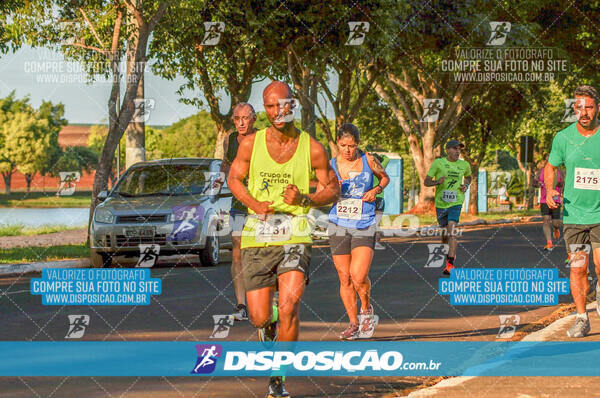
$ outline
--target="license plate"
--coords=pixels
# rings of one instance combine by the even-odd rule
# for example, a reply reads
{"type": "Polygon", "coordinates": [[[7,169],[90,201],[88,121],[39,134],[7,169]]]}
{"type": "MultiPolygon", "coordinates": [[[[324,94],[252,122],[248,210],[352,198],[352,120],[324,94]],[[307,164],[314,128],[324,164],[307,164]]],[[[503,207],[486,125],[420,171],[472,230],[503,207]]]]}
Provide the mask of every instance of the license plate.
{"type": "Polygon", "coordinates": [[[153,237],[155,234],[155,228],[153,227],[144,227],[142,228],[131,228],[125,229],[125,235],[128,237],[153,237]]]}

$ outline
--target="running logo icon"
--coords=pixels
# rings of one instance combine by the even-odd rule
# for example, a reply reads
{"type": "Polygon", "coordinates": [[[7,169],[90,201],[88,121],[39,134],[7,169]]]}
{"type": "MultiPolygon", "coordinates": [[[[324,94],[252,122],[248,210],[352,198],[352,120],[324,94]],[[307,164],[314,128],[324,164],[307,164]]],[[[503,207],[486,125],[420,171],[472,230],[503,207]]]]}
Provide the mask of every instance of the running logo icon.
{"type": "Polygon", "coordinates": [[[59,172],[60,180],[60,184],[58,190],[56,194],[58,196],[66,196],[73,195],[75,191],[76,185],[80,180],[81,174],[79,171],[74,171],[70,172],[59,172]]]}
{"type": "Polygon", "coordinates": [[[227,337],[229,333],[230,329],[234,323],[234,319],[233,315],[213,315],[214,327],[212,332],[210,338],[222,339],[227,337]]]}
{"type": "Polygon", "coordinates": [[[203,174],[207,185],[205,189],[208,195],[218,195],[219,191],[223,185],[223,183],[226,179],[225,173],[217,171],[204,171],[203,174]]]}
{"type": "Polygon", "coordinates": [[[369,174],[365,172],[350,171],[348,172],[349,180],[342,181],[342,185],[341,188],[343,197],[350,197],[359,195],[362,196],[363,192],[366,192],[366,188],[369,174]]]}
{"type": "Polygon", "coordinates": [[[366,34],[369,30],[370,26],[370,22],[361,21],[356,22],[348,22],[350,32],[347,40],[345,45],[362,45],[365,39],[366,34]]]}
{"type": "Polygon", "coordinates": [[[150,98],[145,99],[134,99],[134,112],[132,120],[137,123],[147,122],[149,119],[151,109],[152,111],[155,107],[155,100],[150,98]]]}
{"type": "Polygon", "coordinates": [[[515,333],[517,327],[520,323],[520,315],[516,315],[512,314],[513,315],[499,315],[500,327],[499,331],[496,338],[501,339],[509,339],[513,337],[515,333]]]}
{"type": "Polygon", "coordinates": [[[429,256],[425,268],[439,268],[445,265],[445,259],[449,249],[449,244],[427,244],[428,248],[429,256]]]}
{"type": "Polygon", "coordinates": [[[74,32],[80,30],[80,24],[74,21],[67,21],[58,23],[59,31],[61,35],[60,44],[63,45],[74,45],[76,37],[74,32]]]}
{"type": "Polygon", "coordinates": [[[160,245],[156,244],[140,244],[139,246],[140,252],[140,256],[137,263],[135,267],[144,268],[149,268],[154,266],[158,258],[159,253],[160,249],[160,245]]]}
{"type": "Polygon", "coordinates": [[[217,359],[222,356],[222,346],[218,344],[199,344],[195,346],[198,356],[196,364],[191,374],[209,374],[214,372],[217,363],[217,359]]]}
{"type": "Polygon", "coordinates": [[[570,259],[569,266],[571,268],[576,268],[587,267],[587,260],[589,257],[591,250],[591,245],[587,244],[569,244],[569,261],[570,259]]]}
{"type": "Polygon", "coordinates": [[[444,99],[438,98],[425,98],[423,105],[423,114],[419,122],[429,123],[427,122],[436,122],[439,118],[441,112],[444,106],[444,99]]]}
{"type": "Polygon", "coordinates": [[[584,103],[583,99],[568,98],[564,100],[565,106],[565,110],[561,122],[568,123],[574,123],[578,121],[579,117],[579,112],[575,112],[576,105],[583,105],[580,103],[584,103]]]}
{"type": "Polygon", "coordinates": [[[86,327],[89,326],[89,322],[90,318],[89,315],[68,315],[69,323],[69,329],[65,337],[65,338],[70,339],[74,339],[83,337],[86,327]]]}
{"type": "Polygon", "coordinates": [[[358,339],[369,339],[373,337],[375,326],[377,326],[379,321],[379,316],[375,314],[368,315],[364,315],[360,314],[362,315],[358,315],[359,325],[359,334],[358,339]]]}
{"type": "Polygon", "coordinates": [[[298,267],[304,271],[303,267],[299,267],[301,257],[304,253],[305,247],[302,245],[293,244],[291,245],[283,245],[284,251],[284,258],[280,264],[280,268],[291,268],[298,267]]]}
{"type": "Polygon", "coordinates": [[[172,208],[174,220],[174,224],[172,232],[168,237],[168,240],[173,241],[190,241],[194,239],[196,235],[198,227],[203,216],[204,208],[199,205],[188,205],[184,206],[176,206],[172,208]]]}
{"type": "Polygon", "coordinates": [[[225,26],[225,22],[203,22],[204,26],[205,32],[201,45],[210,46],[215,46],[220,42],[221,34],[224,33],[225,26]]]}
{"type": "Polygon", "coordinates": [[[490,37],[486,45],[491,46],[498,46],[503,45],[506,41],[507,36],[511,29],[511,22],[489,22],[491,30],[490,37]]]}
{"type": "Polygon", "coordinates": [[[278,114],[275,118],[275,122],[280,123],[291,123],[294,119],[294,113],[299,107],[299,100],[292,98],[285,98],[283,99],[279,99],[278,102],[279,106],[278,110],[278,114]]]}
{"type": "Polygon", "coordinates": [[[269,180],[268,182],[267,178],[263,178],[262,185],[262,187],[258,190],[263,191],[265,191],[266,189],[267,195],[270,195],[269,188],[269,180]]]}

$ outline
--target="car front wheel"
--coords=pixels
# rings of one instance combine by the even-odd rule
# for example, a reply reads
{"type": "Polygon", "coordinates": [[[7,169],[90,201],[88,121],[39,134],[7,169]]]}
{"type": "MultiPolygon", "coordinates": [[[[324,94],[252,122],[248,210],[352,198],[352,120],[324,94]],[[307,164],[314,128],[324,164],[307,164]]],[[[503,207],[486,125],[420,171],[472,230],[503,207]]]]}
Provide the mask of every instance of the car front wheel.
{"type": "Polygon", "coordinates": [[[218,265],[219,261],[219,253],[220,247],[218,234],[216,232],[216,228],[212,225],[207,232],[206,242],[205,247],[200,254],[200,259],[201,265],[206,267],[210,267],[218,265]]]}
{"type": "Polygon", "coordinates": [[[106,253],[102,252],[97,252],[93,250],[91,250],[90,255],[90,259],[92,267],[97,268],[106,268],[111,267],[112,263],[112,256],[106,253]]]}

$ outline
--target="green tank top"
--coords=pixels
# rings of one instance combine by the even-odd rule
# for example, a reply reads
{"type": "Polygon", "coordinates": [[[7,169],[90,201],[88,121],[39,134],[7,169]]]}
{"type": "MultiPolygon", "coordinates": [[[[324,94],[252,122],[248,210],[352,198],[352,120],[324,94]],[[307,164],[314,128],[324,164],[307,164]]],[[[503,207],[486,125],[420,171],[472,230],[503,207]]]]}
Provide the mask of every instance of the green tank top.
{"type": "Polygon", "coordinates": [[[295,154],[288,161],[282,164],[278,163],[271,158],[266,145],[266,129],[256,132],[251,159],[248,180],[248,190],[251,196],[260,201],[272,201],[275,214],[270,216],[266,221],[259,221],[252,210],[248,209],[250,214],[245,224],[242,236],[241,247],[262,247],[304,243],[311,244],[312,240],[310,235],[311,229],[306,216],[310,208],[285,204],[282,195],[288,184],[296,185],[301,193],[308,194],[311,167],[310,154],[310,135],[301,130],[295,154]]]}

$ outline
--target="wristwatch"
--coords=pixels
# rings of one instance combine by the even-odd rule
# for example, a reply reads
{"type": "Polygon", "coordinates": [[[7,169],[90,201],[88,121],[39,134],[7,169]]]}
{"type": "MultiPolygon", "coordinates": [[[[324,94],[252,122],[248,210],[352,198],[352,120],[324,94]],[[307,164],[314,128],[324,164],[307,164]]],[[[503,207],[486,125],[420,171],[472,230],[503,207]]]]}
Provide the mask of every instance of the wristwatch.
{"type": "Polygon", "coordinates": [[[378,191],[377,194],[381,194],[379,193],[383,192],[383,188],[379,185],[378,185],[374,188],[377,188],[378,191]]]}
{"type": "Polygon", "coordinates": [[[310,198],[306,195],[302,195],[301,204],[300,202],[301,207],[309,207],[311,203],[311,202],[310,198]]]}

